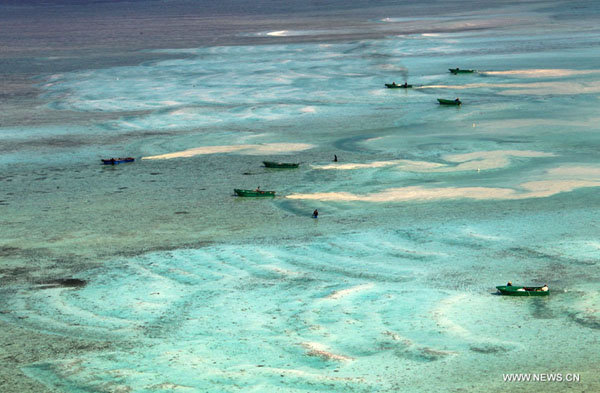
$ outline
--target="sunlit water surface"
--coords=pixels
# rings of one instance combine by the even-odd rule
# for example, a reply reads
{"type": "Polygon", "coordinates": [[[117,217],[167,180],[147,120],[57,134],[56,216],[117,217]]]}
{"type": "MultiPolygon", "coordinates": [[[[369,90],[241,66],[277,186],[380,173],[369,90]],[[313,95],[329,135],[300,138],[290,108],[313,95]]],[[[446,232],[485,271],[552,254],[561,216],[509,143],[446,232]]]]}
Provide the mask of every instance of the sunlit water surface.
{"type": "MultiPolygon", "coordinates": [[[[466,31],[396,34],[380,39],[321,41],[147,50],[143,56],[156,58],[137,64],[38,75],[34,81],[44,103],[38,110],[74,117],[74,121],[0,128],[2,145],[0,187],[0,250],[8,263],[1,273],[2,320],[40,332],[109,342],[119,349],[40,361],[21,368],[27,376],[59,391],[144,392],[180,391],[259,392],[365,392],[498,391],[504,388],[502,373],[580,373],[583,382],[543,387],[548,391],[597,391],[599,311],[598,282],[599,220],[597,191],[600,184],[598,105],[600,74],[597,58],[599,31],[588,24],[554,24],[558,10],[515,9],[491,15],[458,18],[466,31]],[[505,298],[495,295],[495,286],[508,282],[550,285],[549,298],[505,298]],[[278,191],[275,199],[241,200],[232,196],[233,188],[256,188],[278,191]],[[135,155],[137,163],[101,168],[99,158],[135,155]],[[47,284],[61,275],[88,281],[83,288],[67,288],[47,284]],[[262,167],[262,160],[302,162],[297,170],[272,170],[262,167]],[[385,89],[383,84],[407,79],[414,89],[385,89]],[[436,98],[462,99],[462,107],[439,106],[436,98]],[[452,75],[447,70],[456,67],[477,69],[473,74],[452,75]],[[315,208],[321,212],[317,221],[309,217],[315,208]]],[[[332,33],[322,30],[282,30],[239,33],[242,38],[317,36],[332,33]]],[[[374,30],[395,23],[419,23],[423,19],[384,15],[368,22],[374,30]]],[[[456,17],[435,19],[451,26],[456,17]]]]}

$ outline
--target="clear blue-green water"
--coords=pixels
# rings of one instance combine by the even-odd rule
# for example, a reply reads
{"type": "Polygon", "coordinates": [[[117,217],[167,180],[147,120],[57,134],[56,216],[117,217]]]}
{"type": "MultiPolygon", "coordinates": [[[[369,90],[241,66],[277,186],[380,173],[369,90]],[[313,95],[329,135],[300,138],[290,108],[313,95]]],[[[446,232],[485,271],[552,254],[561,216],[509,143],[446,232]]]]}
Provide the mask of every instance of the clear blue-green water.
{"type": "MultiPolygon", "coordinates": [[[[146,12],[140,26],[146,35],[132,37],[126,25],[104,26],[114,4],[102,2],[98,9],[70,3],[75,26],[96,23],[94,28],[69,42],[58,32],[45,39],[60,55],[33,46],[37,35],[2,35],[11,50],[4,54],[6,108],[0,126],[0,312],[3,329],[21,328],[52,341],[62,337],[107,344],[106,351],[65,347],[7,366],[20,370],[10,378],[28,378],[59,392],[365,392],[498,391],[514,387],[562,391],[598,391],[599,265],[600,118],[598,111],[600,87],[598,6],[592,2],[493,4],[466,10],[459,3],[397,6],[387,4],[307,9],[293,3],[271,16],[258,6],[236,13],[227,8],[209,8],[182,24],[207,23],[178,43],[173,14],[132,2],[129,13],[146,12]],[[578,373],[581,382],[544,384],[502,382],[505,373],[578,373]],[[551,296],[533,299],[496,296],[495,286],[507,283],[550,286],[551,296]],[[257,188],[277,191],[275,199],[243,199],[232,196],[233,188],[257,188]],[[262,167],[262,160],[302,162],[297,170],[273,170],[262,167]],[[135,164],[99,166],[100,158],[136,156],[135,164]],[[55,285],[63,277],[85,280],[83,288],[55,285]],[[413,83],[414,89],[385,89],[384,82],[413,83]],[[462,99],[462,107],[437,105],[437,98],[462,99]],[[447,68],[476,69],[474,74],[451,75],[447,68]]],[[[12,6],[2,22],[6,26],[38,11],[50,30],[53,12],[12,6]]],[[[24,335],[21,343],[3,349],[7,356],[34,351],[24,335]]]]}

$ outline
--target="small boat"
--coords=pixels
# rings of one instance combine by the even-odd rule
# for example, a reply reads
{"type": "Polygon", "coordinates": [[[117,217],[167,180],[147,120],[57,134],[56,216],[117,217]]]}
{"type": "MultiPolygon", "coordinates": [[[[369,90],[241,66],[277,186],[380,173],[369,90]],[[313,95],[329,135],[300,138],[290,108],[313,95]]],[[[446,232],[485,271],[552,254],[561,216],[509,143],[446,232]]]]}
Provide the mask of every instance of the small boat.
{"type": "Polygon", "coordinates": [[[474,70],[472,69],[468,69],[464,70],[462,69],[456,68],[454,69],[449,69],[449,70],[452,74],[467,73],[474,73],[474,70]]]}
{"type": "Polygon", "coordinates": [[[101,160],[104,165],[112,165],[124,163],[134,162],[135,160],[136,159],[131,157],[127,157],[125,158],[119,158],[103,159],[101,160]]]}
{"type": "Polygon", "coordinates": [[[498,291],[503,295],[512,296],[549,296],[549,290],[543,290],[544,287],[532,287],[510,286],[497,286],[498,291]]]}
{"type": "Polygon", "coordinates": [[[234,193],[241,197],[274,197],[275,195],[275,191],[270,191],[254,190],[234,189],[234,193]]]}
{"type": "Polygon", "coordinates": [[[413,86],[406,83],[399,85],[394,82],[395,83],[389,84],[386,83],[385,86],[388,88],[412,88],[413,86]]]}
{"type": "Polygon", "coordinates": [[[263,161],[264,166],[268,168],[278,168],[285,169],[294,168],[298,168],[298,167],[300,163],[285,163],[279,162],[263,161]]]}
{"type": "Polygon", "coordinates": [[[459,106],[463,103],[458,99],[452,100],[445,99],[441,99],[437,98],[438,102],[442,105],[454,105],[459,106]]]}

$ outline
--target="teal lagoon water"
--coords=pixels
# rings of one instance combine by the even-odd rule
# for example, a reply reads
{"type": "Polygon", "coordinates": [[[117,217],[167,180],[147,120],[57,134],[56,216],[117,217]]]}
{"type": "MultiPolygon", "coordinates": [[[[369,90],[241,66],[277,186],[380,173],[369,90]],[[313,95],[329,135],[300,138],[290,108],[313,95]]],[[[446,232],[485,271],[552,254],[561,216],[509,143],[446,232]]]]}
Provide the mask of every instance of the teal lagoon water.
{"type": "MultiPolygon", "coordinates": [[[[354,10],[315,24],[295,22],[294,28],[266,23],[235,31],[226,44],[187,46],[152,45],[110,65],[53,66],[52,72],[31,72],[29,89],[38,93],[32,98],[15,85],[1,129],[0,190],[1,319],[4,325],[47,336],[49,341],[62,337],[107,344],[107,349],[87,351],[69,347],[37,355],[33,362],[14,364],[13,387],[26,377],[50,389],[69,392],[254,391],[304,392],[499,391],[511,387],[542,387],[548,391],[598,391],[597,363],[600,300],[598,258],[600,165],[597,109],[600,86],[596,5],[531,4],[469,12],[417,7],[411,17],[371,8],[358,20],[354,10]],[[495,296],[495,286],[507,283],[549,284],[552,295],[541,300],[495,296]],[[580,373],[580,383],[503,383],[505,373],[580,373]],[[274,200],[233,198],[233,188],[256,188],[278,191],[274,200]],[[262,160],[302,162],[298,170],[274,170],[261,167],[262,160]],[[136,156],[135,164],[103,167],[100,157],[136,156]],[[85,287],[72,287],[56,284],[64,277],[86,280],[85,287]],[[461,98],[462,107],[442,107],[436,98],[461,98]],[[413,83],[414,89],[384,89],[384,82],[413,83]],[[452,75],[447,68],[476,68],[476,74],[452,75]],[[315,208],[320,212],[318,221],[309,217],[315,208]]],[[[7,356],[31,350],[25,336],[17,349],[6,349],[7,356]]]]}

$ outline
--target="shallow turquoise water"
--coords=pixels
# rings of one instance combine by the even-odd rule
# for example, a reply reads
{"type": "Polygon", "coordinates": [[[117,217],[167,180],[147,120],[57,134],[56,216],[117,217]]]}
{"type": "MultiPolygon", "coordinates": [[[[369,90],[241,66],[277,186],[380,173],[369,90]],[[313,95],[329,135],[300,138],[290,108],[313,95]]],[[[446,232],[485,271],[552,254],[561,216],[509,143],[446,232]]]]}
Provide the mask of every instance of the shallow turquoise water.
{"type": "Polygon", "coordinates": [[[431,380],[443,380],[448,389],[460,387],[466,377],[477,389],[494,391],[502,382],[496,373],[548,369],[548,358],[529,358],[529,353],[556,353],[551,370],[586,371],[585,361],[595,355],[598,297],[593,285],[598,276],[581,277],[581,270],[593,268],[596,262],[584,253],[597,250],[597,242],[569,240],[544,248],[546,237],[556,237],[556,230],[537,231],[539,244],[532,244],[527,237],[532,225],[552,218],[540,215],[517,222],[500,219],[484,223],[443,225],[381,232],[355,231],[312,241],[267,245],[219,245],[196,250],[153,253],[131,259],[121,259],[84,274],[91,284],[82,289],[19,290],[8,305],[16,318],[27,316],[25,325],[43,331],[98,340],[122,341],[128,350],[27,366],[26,373],[49,384],[69,382],[75,390],[128,387],[136,391],[168,391],[171,384],[183,389],[233,391],[250,389],[292,391],[390,391],[401,381],[415,391],[429,391],[431,380]],[[549,299],[504,298],[492,295],[499,278],[527,277],[535,281],[548,281],[554,291],[549,299]],[[447,379],[448,372],[462,378],[447,379]],[[570,355],[560,358],[566,347],[570,355]]]}
{"type": "MultiPolygon", "coordinates": [[[[28,376],[62,391],[134,391],[429,392],[435,384],[442,391],[500,391],[503,373],[581,372],[583,383],[543,388],[597,390],[598,314],[598,189],[600,177],[597,103],[600,90],[597,28],[563,22],[546,34],[550,13],[518,10],[497,15],[498,20],[529,17],[536,23],[505,27],[462,16],[461,23],[482,23],[482,30],[399,35],[378,39],[152,50],[157,59],[136,65],[80,70],[37,77],[44,111],[79,114],[79,120],[62,124],[0,128],[2,177],[0,245],[10,265],[25,261],[42,266],[22,280],[2,272],[3,319],[39,332],[120,343],[124,349],[42,361],[22,368],[28,376]],[[516,299],[494,296],[495,286],[508,282],[549,285],[553,294],[547,299],[516,299]],[[231,196],[233,187],[254,188],[277,190],[274,200],[240,200],[231,196]],[[61,273],[87,280],[84,288],[47,288],[41,284],[61,273]],[[96,165],[100,157],[136,155],[137,163],[107,168],[96,165]],[[260,167],[263,159],[303,162],[298,170],[282,171],[260,167]],[[402,82],[406,71],[413,90],[385,89],[383,83],[402,82]],[[459,108],[437,106],[436,99],[458,97],[465,103],[459,108]],[[476,68],[473,75],[451,75],[448,67],[476,68]],[[309,217],[315,207],[321,212],[318,221],[309,217]]],[[[324,33],[301,31],[274,34],[249,32],[249,36],[299,36],[324,33]]],[[[374,28],[406,19],[370,20],[374,28]]]]}

